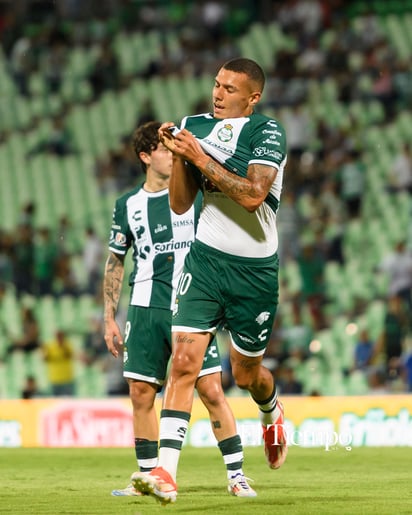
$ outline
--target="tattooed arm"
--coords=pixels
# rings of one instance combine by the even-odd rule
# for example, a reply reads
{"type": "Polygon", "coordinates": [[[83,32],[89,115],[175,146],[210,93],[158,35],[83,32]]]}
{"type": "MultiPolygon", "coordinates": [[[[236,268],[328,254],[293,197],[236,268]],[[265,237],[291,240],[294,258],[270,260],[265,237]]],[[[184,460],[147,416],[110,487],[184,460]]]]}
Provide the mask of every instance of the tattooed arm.
{"type": "Polygon", "coordinates": [[[114,357],[118,357],[119,354],[118,345],[123,345],[123,340],[121,332],[115,318],[119,302],[124,274],[124,256],[117,254],[111,252],[108,257],[105,266],[103,285],[104,309],[104,321],[105,329],[104,338],[108,349],[114,357]]]}
{"type": "Polygon", "coordinates": [[[262,203],[268,194],[277,174],[277,168],[260,164],[249,165],[247,176],[246,178],[241,177],[229,171],[215,160],[205,153],[198,142],[190,132],[184,129],[174,138],[174,153],[186,160],[194,164],[202,173],[206,177],[219,188],[219,190],[250,212],[255,211],[262,203]]]}
{"type": "Polygon", "coordinates": [[[258,164],[249,165],[246,179],[228,171],[219,163],[209,156],[205,155],[206,156],[195,165],[199,168],[203,175],[213,182],[220,190],[233,200],[250,212],[254,212],[262,203],[265,199],[276,177],[277,169],[266,165],[258,164]]]}

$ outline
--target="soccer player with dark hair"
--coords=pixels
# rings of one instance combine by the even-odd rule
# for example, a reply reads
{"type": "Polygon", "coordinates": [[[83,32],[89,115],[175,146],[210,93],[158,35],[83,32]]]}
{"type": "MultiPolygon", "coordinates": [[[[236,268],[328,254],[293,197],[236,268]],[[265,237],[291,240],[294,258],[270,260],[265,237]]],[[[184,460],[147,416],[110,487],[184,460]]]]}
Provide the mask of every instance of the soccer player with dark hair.
{"type": "MultiPolygon", "coordinates": [[[[120,197],[115,204],[109,244],[109,251],[104,274],[104,303],[105,341],[110,352],[117,358],[122,357],[118,350],[123,346],[124,375],[129,385],[130,398],[132,402],[136,457],[140,471],[147,472],[156,467],[158,455],[158,422],[154,404],[156,395],[164,383],[171,351],[171,325],[177,282],[183,266],[184,259],[194,239],[201,202],[201,195],[193,199],[192,205],[181,216],[170,210],[168,184],[172,169],[172,153],[159,140],[159,122],[149,122],[136,129],[133,138],[133,147],[143,166],[146,176],[144,183],[120,197]],[[119,302],[124,275],[124,261],[127,253],[131,248],[134,267],[129,279],[131,291],[124,337],[115,318],[119,302]]],[[[195,381],[199,395],[209,412],[212,428],[222,454],[227,469],[229,494],[241,497],[253,497],[257,495],[248,484],[242,470],[243,450],[232,412],[226,400],[222,389],[220,360],[216,342],[212,339],[204,350],[201,358],[202,364],[195,381]]],[[[112,495],[129,496],[141,495],[131,484],[124,489],[112,491],[112,495]]]]}
{"type": "Polygon", "coordinates": [[[200,189],[205,196],[194,243],[187,257],[178,287],[172,327],[174,349],[170,373],[166,387],[160,421],[159,466],[148,474],[136,472],[131,481],[138,490],[152,495],[164,504],[175,501],[177,494],[176,477],[179,457],[185,431],[189,423],[195,382],[202,365],[202,357],[221,322],[228,328],[231,340],[230,356],[233,375],[237,386],[248,391],[258,407],[263,430],[266,457],[271,468],[278,469],[286,459],[287,445],[283,422],[283,407],[278,398],[272,374],[262,363],[271,332],[278,302],[278,269],[276,217],[282,186],[283,173],[286,162],[286,139],[283,127],[274,119],[255,112],[255,107],[261,99],[265,78],[262,68],[251,59],[239,58],[225,63],[217,73],[213,89],[213,112],[185,117],[178,130],[170,131],[173,122],[162,124],[159,137],[173,153],[173,170],[169,186],[173,212],[183,215],[189,209],[200,189]]]}

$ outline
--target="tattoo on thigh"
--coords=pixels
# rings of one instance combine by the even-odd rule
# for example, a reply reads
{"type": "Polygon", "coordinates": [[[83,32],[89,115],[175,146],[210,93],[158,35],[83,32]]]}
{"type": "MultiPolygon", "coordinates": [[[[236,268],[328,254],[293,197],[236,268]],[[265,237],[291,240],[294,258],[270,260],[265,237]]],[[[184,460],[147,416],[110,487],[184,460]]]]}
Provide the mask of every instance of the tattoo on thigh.
{"type": "Polygon", "coordinates": [[[260,364],[254,361],[246,360],[241,360],[240,362],[240,366],[243,368],[247,369],[251,369],[260,364]]]}
{"type": "Polygon", "coordinates": [[[212,423],[213,427],[217,429],[221,428],[221,424],[220,421],[216,420],[218,421],[213,421],[212,423]]]}
{"type": "Polygon", "coordinates": [[[192,338],[188,336],[177,336],[176,341],[176,343],[189,343],[189,344],[194,342],[195,340],[192,338]]]}

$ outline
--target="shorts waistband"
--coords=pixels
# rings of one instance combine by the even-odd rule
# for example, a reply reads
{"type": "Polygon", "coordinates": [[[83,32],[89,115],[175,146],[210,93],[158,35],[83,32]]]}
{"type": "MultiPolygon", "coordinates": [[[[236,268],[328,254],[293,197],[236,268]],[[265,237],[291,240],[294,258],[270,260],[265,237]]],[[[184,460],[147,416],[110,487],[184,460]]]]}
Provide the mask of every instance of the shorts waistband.
{"type": "Polygon", "coordinates": [[[200,252],[205,252],[206,254],[213,255],[219,258],[229,262],[235,262],[246,265],[257,266],[262,266],[269,265],[278,264],[278,254],[276,253],[270,256],[259,258],[255,258],[233,255],[219,250],[209,246],[199,240],[195,240],[192,244],[192,249],[197,250],[200,252]]]}

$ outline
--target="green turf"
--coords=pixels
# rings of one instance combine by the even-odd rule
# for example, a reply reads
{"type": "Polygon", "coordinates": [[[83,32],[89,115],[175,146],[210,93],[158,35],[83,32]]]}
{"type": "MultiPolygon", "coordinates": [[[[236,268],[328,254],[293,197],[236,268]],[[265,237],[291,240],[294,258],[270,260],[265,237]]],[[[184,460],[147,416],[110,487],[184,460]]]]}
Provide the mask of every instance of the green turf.
{"type": "Polygon", "coordinates": [[[207,513],[212,515],[224,513],[239,515],[292,514],[363,515],[412,514],[412,448],[358,448],[348,451],[341,448],[327,452],[322,449],[307,450],[291,446],[286,464],[279,471],[272,471],[266,465],[261,448],[246,448],[244,472],[255,480],[253,486],[258,494],[258,498],[242,499],[229,496],[226,491],[226,474],[218,449],[183,448],[179,471],[179,494],[176,504],[162,507],[152,498],[122,498],[109,496],[112,489],[126,486],[130,474],[135,468],[133,450],[121,449],[0,449],[1,486],[0,491],[0,514],[67,514],[134,515],[207,513]]]}

